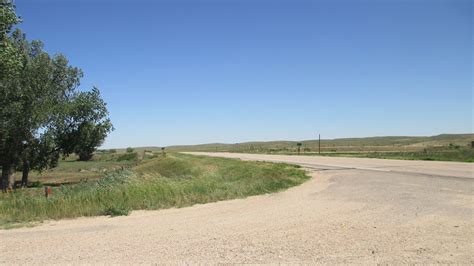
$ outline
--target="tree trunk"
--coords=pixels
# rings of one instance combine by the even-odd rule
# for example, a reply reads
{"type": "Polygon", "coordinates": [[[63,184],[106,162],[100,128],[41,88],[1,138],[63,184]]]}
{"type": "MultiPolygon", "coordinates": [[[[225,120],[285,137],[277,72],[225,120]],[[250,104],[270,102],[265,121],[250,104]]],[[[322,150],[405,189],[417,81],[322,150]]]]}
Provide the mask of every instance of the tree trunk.
{"type": "Polygon", "coordinates": [[[21,187],[26,188],[28,184],[28,178],[30,167],[29,161],[28,160],[24,160],[23,165],[22,178],[21,183],[21,187]]]}
{"type": "Polygon", "coordinates": [[[10,174],[9,176],[9,180],[8,184],[7,189],[9,192],[13,191],[14,185],[16,190],[15,181],[15,170],[13,169],[10,174]]]}
{"type": "Polygon", "coordinates": [[[93,154],[85,152],[81,152],[80,154],[79,152],[79,160],[82,161],[89,161],[93,156],[93,154]]]}
{"type": "Polygon", "coordinates": [[[10,184],[10,180],[13,174],[13,166],[10,164],[5,164],[2,166],[1,183],[1,189],[3,192],[7,192],[12,185],[10,184]]]}

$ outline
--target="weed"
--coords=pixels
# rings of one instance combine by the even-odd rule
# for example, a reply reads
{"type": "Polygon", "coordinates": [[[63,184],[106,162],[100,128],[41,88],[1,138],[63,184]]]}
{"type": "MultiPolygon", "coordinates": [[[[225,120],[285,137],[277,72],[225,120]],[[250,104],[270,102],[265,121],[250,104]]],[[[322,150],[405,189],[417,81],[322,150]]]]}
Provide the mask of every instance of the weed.
{"type": "Polygon", "coordinates": [[[108,215],[114,216],[121,215],[127,215],[131,210],[144,209],[156,209],[188,206],[198,203],[203,203],[238,198],[279,191],[300,184],[309,178],[304,171],[295,166],[286,164],[243,161],[235,159],[216,158],[176,154],[145,161],[130,170],[119,170],[107,172],[104,177],[99,180],[55,187],[51,196],[45,199],[42,189],[34,188],[19,190],[13,193],[0,195],[0,226],[9,227],[17,223],[24,223],[52,219],[69,218],[83,216],[108,215]]]}

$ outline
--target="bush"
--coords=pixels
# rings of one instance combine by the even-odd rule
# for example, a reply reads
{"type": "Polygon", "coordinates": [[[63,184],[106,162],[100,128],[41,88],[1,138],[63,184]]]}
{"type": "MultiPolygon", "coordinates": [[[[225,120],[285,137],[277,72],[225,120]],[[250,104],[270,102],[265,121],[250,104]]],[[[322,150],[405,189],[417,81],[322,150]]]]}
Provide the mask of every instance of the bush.
{"type": "Polygon", "coordinates": [[[117,161],[134,161],[138,160],[138,154],[136,153],[125,153],[127,154],[123,154],[117,157],[117,161]]]}
{"type": "Polygon", "coordinates": [[[130,208],[121,207],[111,206],[113,207],[108,207],[104,212],[103,214],[106,215],[108,215],[112,217],[119,216],[125,216],[129,215],[129,214],[131,210],[130,208]]]}
{"type": "Polygon", "coordinates": [[[110,148],[109,153],[116,153],[117,152],[116,149],[111,149],[110,148]]]}
{"type": "Polygon", "coordinates": [[[36,181],[29,184],[31,185],[28,187],[37,188],[43,187],[43,185],[40,181],[36,181]]]}
{"type": "Polygon", "coordinates": [[[128,153],[131,153],[135,150],[133,148],[129,147],[127,148],[126,149],[127,154],[128,153]]]}

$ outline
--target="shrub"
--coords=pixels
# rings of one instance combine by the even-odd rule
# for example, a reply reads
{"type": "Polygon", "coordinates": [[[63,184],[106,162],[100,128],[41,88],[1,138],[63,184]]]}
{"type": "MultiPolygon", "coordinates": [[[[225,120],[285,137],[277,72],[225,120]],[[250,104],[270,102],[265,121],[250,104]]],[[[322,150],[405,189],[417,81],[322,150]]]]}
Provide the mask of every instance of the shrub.
{"type": "Polygon", "coordinates": [[[136,153],[125,153],[127,154],[123,154],[117,157],[117,161],[133,161],[138,160],[138,154],[136,153]]]}
{"type": "Polygon", "coordinates": [[[131,210],[132,209],[121,206],[121,207],[114,206],[110,207],[108,207],[104,212],[103,214],[106,215],[108,215],[112,217],[119,216],[125,216],[129,215],[129,214],[131,210]]]}
{"type": "Polygon", "coordinates": [[[43,186],[43,185],[40,181],[37,181],[30,183],[30,187],[34,188],[38,188],[43,186]]]}
{"type": "Polygon", "coordinates": [[[131,153],[135,150],[133,148],[129,147],[127,148],[126,149],[127,154],[128,153],[131,153]]]}

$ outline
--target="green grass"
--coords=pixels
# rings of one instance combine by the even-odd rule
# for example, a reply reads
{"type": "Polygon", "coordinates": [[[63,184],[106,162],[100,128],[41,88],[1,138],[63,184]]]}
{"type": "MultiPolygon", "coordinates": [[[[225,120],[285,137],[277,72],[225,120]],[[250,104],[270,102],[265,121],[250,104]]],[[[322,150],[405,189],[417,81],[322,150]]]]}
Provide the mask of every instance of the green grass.
{"type": "Polygon", "coordinates": [[[293,152],[281,152],[277,153],[267,152],[262,152],[262,154],[296,155],[305,156],[316,156],[339,157],[366,158],[388,159],[409,160],[441,161],[471,162],[474,162],[474,149],[458,147],[454,148],[444,147],[430,147],[422,150],[410,151],[361,151],[339,152],[322,152],[321,154],[313,152],[310,153],[306,152],[297,153],[293,152]]]}
{"type": "Polygon", "coordinates": [[[292,155],[317,156],[340,157],[369,158],[388,159],[411,160],[447,161],[468,162],[474,162],[474,149],[455,146],[451,147],[436,147],[424,148],[423,150],[411,151],[370,151],[348,152],[322,152],[321,154],[315,153],[281,153],[279,154],[292,155]]]}
{"type": "MultiPolygon", "coordinates": [[[[90,181],[97,180],[103,177],[105,172],[113,171],[124,168],[131,168],[139,162],[139,155],[136,153],[120,154],[102,153],[98,153],[89,161],[78,161],[78,157],[73,155],[65,159],[60,161],[58,166],[52,169],[46,170],[40,173],[35,171],[31,172],[29,180],[32,184],[39,183],[55,186],[68,183],[78,183],[82,181],[90,181]]],[[[21,172],[16,173],[17,179],[21,178],[21,172]]]]}
{"type": "Polygon", "coordinates": [[[14,193],[0,195],[0,226],[11,227],[16,224],[22,224],[50,219],[72,218],[82,216],[111,215],[127,215],[130,210],[147,209],[157,209],[188,206],[199,203],[204,203],[275,192],[300,184],[309,178],[304,171],[293,165],[243,161],[233,159],[215,158],[177,154],[148,160],[131,169],[109,173],[102,179],[71,185],[55,187],[51,198],[45,198],[42,194],[43,190],[32,188],[18,191],[14,193]]]}
{"type": "Polygon", "coordinates": [[[429,149],[425,149],[421,151],[405,152],[363,152],[343,153],[345,152],[337,153],[324,153],[320,155],[327,156],[353,157],[364,158],[394,159],[407,160],[419,160],[442,161],[474,162],[474,149],[458,148],[460,149],[452,149],[433,148],[429,149]]]}

